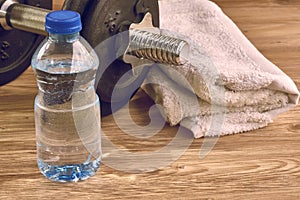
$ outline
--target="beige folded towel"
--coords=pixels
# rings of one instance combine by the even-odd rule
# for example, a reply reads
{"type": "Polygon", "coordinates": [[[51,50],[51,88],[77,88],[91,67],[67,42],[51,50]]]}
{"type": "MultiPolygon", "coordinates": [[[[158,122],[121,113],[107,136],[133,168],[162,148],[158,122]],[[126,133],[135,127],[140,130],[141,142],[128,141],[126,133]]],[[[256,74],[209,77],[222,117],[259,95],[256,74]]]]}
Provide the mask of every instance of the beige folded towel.
{"type": "Polygon", "coordinates": [[[172,126],[180,124],[193,132],[195,137],[226,135],[248,131],[264,127],[277,115],[290,109],[298,103],[299,97],[299,92],[293,81],[278,68],[264,57],[249,41],[238,28],[222,11],[216,4],[207,0],[162,0],[160,2],[161,24],[162,34],[176,37],[186,40],[191,46],[191,51],[187,63],[182,66],[166,66],[154,67],[149,74],[147,81],[151,83],[161,83],[144,85],[143,88],[157,103],[162,105],[162,113],[172,126]]]}

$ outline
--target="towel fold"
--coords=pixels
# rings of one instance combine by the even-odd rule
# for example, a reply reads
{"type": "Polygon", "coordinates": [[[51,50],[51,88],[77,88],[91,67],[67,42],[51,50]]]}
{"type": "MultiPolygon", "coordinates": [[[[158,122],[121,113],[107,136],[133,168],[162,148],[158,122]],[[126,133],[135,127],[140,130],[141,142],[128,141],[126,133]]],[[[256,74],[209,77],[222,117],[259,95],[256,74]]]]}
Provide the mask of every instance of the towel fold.
{"type": "Polygon", "coordinates": [[[168,122],[173,126],[180,124],[193,132],[195,137],[227,135],[253,130],[267,126],[277,115],[294,107],[299,102],[299,92],[293,81],[277,67],[265,58],[249,41],[238,28],[222,11],[216,4],[207,0],[192,0],[188,1],[178,0],[160,0],[161,26],[162,34],[184,39],[190,44],[191,51],[187,63],[181,66],[171,66],[162,65],[152,68],[146,81],[153,84],[146,84],[142,87],[150,97],[158,104],[162,105],[162,113],[168,122]]]}

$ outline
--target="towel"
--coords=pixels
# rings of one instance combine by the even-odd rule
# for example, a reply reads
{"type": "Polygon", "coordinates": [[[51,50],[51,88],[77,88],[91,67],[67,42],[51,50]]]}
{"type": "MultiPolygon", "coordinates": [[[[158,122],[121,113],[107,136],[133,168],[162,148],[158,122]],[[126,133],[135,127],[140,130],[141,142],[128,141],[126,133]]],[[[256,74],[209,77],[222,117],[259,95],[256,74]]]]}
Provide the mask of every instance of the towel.
{"type": "Polygon", "coordinates": [[[215,3],[207,0],[161,0],[160,5],[160,22],[161,34],[182,39],[188,42],[190,46],[190,52],[186,63],[180,66],[168,65],[159,65],[152,68],[143,87],[145,91],[156,103],[161,105],[161,113],[172,126],[181,125],[192,131],[196,139],[205,136],[219,136],[245,132],[265,127],[278,115],[289,110],[299,103],[299,92],[293,81],[276,66],[264,57],[250,42],[237,27],[222,11],[215,3]]]}

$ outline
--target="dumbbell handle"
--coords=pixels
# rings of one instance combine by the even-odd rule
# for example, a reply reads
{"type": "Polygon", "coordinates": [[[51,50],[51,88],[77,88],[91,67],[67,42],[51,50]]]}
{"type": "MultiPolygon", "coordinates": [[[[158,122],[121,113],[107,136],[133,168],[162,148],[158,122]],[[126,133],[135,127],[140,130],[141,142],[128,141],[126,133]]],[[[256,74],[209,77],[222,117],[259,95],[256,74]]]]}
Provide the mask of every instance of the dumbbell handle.
{"type": "Polygon", "coordinates": [[[182,65],[186,63],[189,56],[189,45],[186,41],[176,38],[154,33],[148,31],[136,30],[133,29],[129,31],[130,41],[129,46],[125,54],[133,55],[140,59],[146,59],[153,62],[166,64],[177,65],[182,65]]]}
{"type": "Polygon", "coordinates": [[[45,21],[46,15],[51,11],[49,10],[43,9],[36,7],[25,5],[12,0],[7,0],[2,4],[0,14],[0,21],[3,28],[7,30],[13,28],[33,33],[36,33],[42,35],[47,35],[47,32],[45,30],[45,21]]]}

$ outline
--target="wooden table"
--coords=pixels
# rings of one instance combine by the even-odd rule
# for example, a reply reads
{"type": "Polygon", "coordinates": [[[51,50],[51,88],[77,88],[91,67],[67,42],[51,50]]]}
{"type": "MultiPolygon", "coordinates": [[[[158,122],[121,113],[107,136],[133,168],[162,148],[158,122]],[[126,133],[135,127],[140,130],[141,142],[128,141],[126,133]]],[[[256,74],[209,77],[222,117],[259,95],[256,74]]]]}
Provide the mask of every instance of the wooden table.
{"type": "MultiPolygon", "coordinates": [[[[224,137],[220,138],[211,153],[204,159],[199,159],[199,150],[204,139],[195,140],[183,155],[175,162],[159,170],[149,173],[137,174],[118,171],[103,165],[98,173],[92,178],[84,182],[67,184],[60,184],[49,181],[42,176],[37,167],[33,107],[34,98],[37,92],[36,84],[32,70],[28,69],[25,73],[16,80],[7,85],[0,88],[0,199],[123,199],[128,198],[141,199],[300,199],[300,107],[280,116],[266,128],[248,133],[224,137]]],[[[216,0],[217,4],[234,20],[241,29],[263,54],[294,79],[299,88],[300,85],[300,1],[294,0],[216,0]]],[[[177,128],[167,127],[152,139],[139,140],[122,133],[115,124],[112,117],[102,119],[103,129],[113,142],[130,150],[135,151],[145,150],[149,151],[156,150],[168,144],[177,132],[177,128]]],[[[141,91],[130,104],[132,115],[137,124],[144,125],[148,122],[147,109],[153,102],[141,91]]],[[[61,1],[54,1],[57,9],[61,5],[61,1]]],[[[186,137],[190,137],[188,131],[186,137]]]]}

